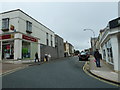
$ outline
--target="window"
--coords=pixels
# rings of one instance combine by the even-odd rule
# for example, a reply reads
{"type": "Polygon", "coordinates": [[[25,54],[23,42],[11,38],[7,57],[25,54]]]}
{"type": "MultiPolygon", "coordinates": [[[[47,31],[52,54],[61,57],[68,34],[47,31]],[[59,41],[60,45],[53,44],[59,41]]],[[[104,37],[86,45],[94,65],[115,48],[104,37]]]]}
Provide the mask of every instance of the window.
{"type": "Polygon", "coordinates": [[[55,43],[58,43],[57,38],[56,36],[55,39],[55,43]]]}
{"type": "Polygon", "coordinates": [[[26,21],[26,32],[31,33],[32,33],[32,23],[28,21],[26,21]]]}
{"type": "Polygon", "coordinates": [[[62,41],[60,39],[59,43],[60,41],[60,47],[62,45],[62,41]]]}
{"type": "Polygon", "coordinates": [[[53,42],[51,40],[51,46],[53,46],[53,42]]]}
{"type": "Polygon", "coordinates": [[[109,62],[112,63],[113,63],[113,59],[112,48],[110,40],[109,39],[106,46],[107,46],[108,59],[109,62]]]}
{"type": "Polygon", "coordinates": [[[47,32],[46,35],[46,44],[49,45],[48,34],[47,32]]]}
{"type": "Polygon", "coordinates": [[[104,48],[103,51],[103,58],[106,59],[106,53],[104,48]]]}
{"type": "Polygon", "coordinates": [[[4,18],[6,19],[2,19],[2,30],[4,31],[9,30],[9,18],[4,18]]]}
{"type": "Polygon", "coordinates": [[[48,39],[48,33],[46,33],[46,39],[48,39]]]}
{"type": "Polygon", "coordinates": [[[52,34],[51,36],[51,42],[52,40],[52,34]]]}
{"type": "Polygon", "coordinates": [[[52,35],[51,36],[51,46],[53,46],[52,35]]]}

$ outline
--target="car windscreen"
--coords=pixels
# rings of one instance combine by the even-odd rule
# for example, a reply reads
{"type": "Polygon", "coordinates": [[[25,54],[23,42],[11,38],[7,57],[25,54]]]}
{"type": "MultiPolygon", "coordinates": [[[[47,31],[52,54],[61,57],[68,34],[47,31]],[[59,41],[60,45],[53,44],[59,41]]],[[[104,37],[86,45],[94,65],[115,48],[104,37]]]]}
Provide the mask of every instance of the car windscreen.
{"type": "Polygon", "coordinates": [[[84,52],[82,52],[81,55],[86,55],[86,53],[84,52]]]}

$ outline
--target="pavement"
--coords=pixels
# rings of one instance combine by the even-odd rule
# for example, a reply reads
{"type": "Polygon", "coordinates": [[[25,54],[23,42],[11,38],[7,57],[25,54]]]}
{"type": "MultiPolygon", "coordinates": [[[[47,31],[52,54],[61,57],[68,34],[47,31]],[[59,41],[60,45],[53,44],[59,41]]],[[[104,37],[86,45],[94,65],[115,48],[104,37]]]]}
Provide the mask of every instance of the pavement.
{"type": "Polygon", "coordinates": [[[26,60],[21,61],[23,60],[16,61],[10,60],[11,61],[8,60],[0,62],[0,75],[4,75],[8,73],[14,72],[20,69],[33,65],[40,64],[40,62],[36,62],[36,64],[33,60],[29,61],[31,60],[24,61],[26,60]]]}
{"type": "MultiPolygon", "coordinates": [[[[43,64],[45,62],[37,62],[37,60],[35,64],[34,60],[2,60],[4,61],[0,61],[0,75],[4,75],[10,73],[11,73],[24,68],[30,66],[43,64]]],[[[57,59],[53,60],[51,61],[56,61],[57,59]]]]}
{"type": "Polygon", "coordinates": [[[103,60],[100,61],[101,65],[101,67],[100,68],[96,67],[96,63],[94,61],[94,57],[92,56],[91,55],[89,59],[91,60],[88,62],[87,61],[86,67],[87,71],[91,74],[99,78],[113,83],[118,84],[120,85],[120,72],[116,72],[110,67],[112,66],[108,64],[103,60]]]}

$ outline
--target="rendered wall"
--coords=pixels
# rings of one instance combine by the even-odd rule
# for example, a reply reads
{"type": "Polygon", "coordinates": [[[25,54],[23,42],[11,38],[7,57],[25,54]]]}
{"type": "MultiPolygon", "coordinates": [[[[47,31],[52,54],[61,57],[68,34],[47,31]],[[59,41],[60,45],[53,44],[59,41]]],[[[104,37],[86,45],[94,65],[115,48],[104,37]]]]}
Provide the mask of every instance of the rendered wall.
{"type": "Polygon", "coordinates": [[[35,53],[38,52],[38,44],[36,43],[31,43],[31,59],[35,59],[35,53]]]}

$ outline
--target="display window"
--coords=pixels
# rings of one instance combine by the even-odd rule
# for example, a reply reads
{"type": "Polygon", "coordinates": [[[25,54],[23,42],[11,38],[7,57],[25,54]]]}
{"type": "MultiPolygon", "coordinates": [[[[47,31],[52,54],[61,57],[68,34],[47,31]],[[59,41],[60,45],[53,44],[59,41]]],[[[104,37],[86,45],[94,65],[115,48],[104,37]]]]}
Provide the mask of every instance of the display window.
{"type": "Polygon", "coordinates": [[[3,42],[2,45],[2,59],[13,59],[14,57],[14,42],[12,41],[5,41],[7,42],[3,42]]]}
{"type": "Polygon", "coordinates": [[[112,50],[111,41],[109,39],[107,43],[106,41],[107,54],[108,58],[108,62],[113,63],[111,64],[115,63],[113,61],[113,55],[112,50]]]}
{"type": "Polygon", "coordinates": [[[28,42],[22,41],[22,56],[23,60],[25,58],[30,58],[30,43],[28,42]]]}

